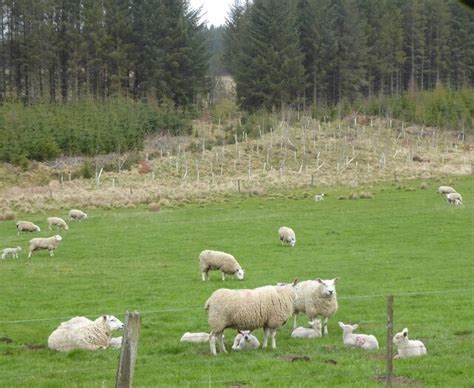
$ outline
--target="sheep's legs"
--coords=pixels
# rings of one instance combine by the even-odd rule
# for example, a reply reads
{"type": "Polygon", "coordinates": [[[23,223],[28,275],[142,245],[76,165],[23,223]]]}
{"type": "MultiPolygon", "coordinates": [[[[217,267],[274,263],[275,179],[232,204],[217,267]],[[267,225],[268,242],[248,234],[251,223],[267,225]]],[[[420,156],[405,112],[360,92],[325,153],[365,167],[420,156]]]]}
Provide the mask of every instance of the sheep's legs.
{"type": "Polygon", "coordinates": [[[223,272],[221,272],[222,280],[225,281],[225,273],[223,272]]]}
{"type": "Polygon", "coordinates": [[[297,325],[297,314],[295,314],[293,315],[294,319],[293,326],[293,330],[296,329],[297,325]]]}
{"type": "Polygon", "coordinates": [[[28,258],[31,258],[32,252],[33,251],[29,251],[28,258]]]}
{"type": "Polygon", "coordinates": [[[270,332],[271,330],[272,344],[272,349],[276,349],[276,334],[277,330],[275,329],[271,329],[270,332]]]}
{"type": "Polygon", "coordinates": [[[267,347],[267,343],[269,332],[269,328],[264,328],[264,334],[262,346],[263,349],[267,347]]]}
{"type": "Polygon", "coordinates": [[[202,281],[205,281],[206,279],[206,273],[204,272],[202,272],[202,281]]]}
{"type": "Polygon", "coordinates": [[[51,250],[49,252],[50,257],[54,256],[54,252],[55,251],[51,250]]]}
{"type": "Polygon", "coordinates": [[[324,319],[324,335],[328,335],[328,319],[326,316],[324,319]]]}
{"type": "Polygon", "coordinates": [[[221,352],[226,353],[228,352],[226,351],[223,339],[223,332],[221,332],[217,334],[217,338],[219,346],[221,352]]]}
{"type": "Polygon", "coordinates": [[[217,354],[216,349],[216,335],[213,333],[211,333],[209,340],[210,346],[210,350],[212,355],[216,355],[217,354]]]}

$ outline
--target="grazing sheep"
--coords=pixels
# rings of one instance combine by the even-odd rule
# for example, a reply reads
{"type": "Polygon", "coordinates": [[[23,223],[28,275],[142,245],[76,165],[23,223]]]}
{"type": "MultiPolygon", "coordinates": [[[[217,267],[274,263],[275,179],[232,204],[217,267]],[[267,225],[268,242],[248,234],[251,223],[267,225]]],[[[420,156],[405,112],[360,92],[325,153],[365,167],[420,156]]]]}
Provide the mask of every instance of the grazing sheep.
{"type": "Polygon", "coordinates": [[[60,235],[56,235],[48,238],[35,238],[30,240],[29,243],[29,251],[28,258],[30,258],[33,252],[33,251],[38,250],[46,249],[50,252],[49,253],[50,256],[54,256],[54,251],[58,245],[62,238],[60,235]]]}
{"type": "Polygon", "coordinates": [[[72,209],[69,213],[69,220],[77,220],[81,221],[83,218],[86,219],[88,218],[87,214],[80,210],[76,209],[72,209]]]}
{"type": "Polygon", "coordinates": [[[293,328],[296,328],[297,324],[297,315],[300,313],[306,313],[312,321],[319,316],[324,317],[324,335],[328,335],[327,322],[328,324],[328,318],[335,314],[338,308],[338,304],[336,294],[336,284],[339,278],[335,278],[330,280],[323,280],[319,279],[313,280],[309,280],[298,283],[295,287],[297,294],[297,298],[295,302],[294,317],[294,323],[293,328]]]}
{"type": "Polygon", "coordinates": [[[69,351],[75,349],[83,349],[90,350],[105,349],[109,347],[120,347],[121,341],[121,337],[112,339],[112,332],[124,327],[123,323],[113,315],[104,315],[92,321],[84,317],[76,317],[66,322],[61,323],[59,327],[48,337],[48,347],[53,350],[60,351],[69,351]]]}
{"type": "Polygon", "coordinates": [[[319,193],[321,194],[318,194],[314,196],[314,200],[318,202],[321,201],[325,200],[324,199],[325,194],[323,193],[319,193]]]}
{"type": "Polygon", "coordinates": [[[309,323],[310,328],[300,327],[295,328],[292,332],[291,337],[296,338],[310,338],[321,337],[322,333],[321,332],[321,328],[322,324],[320,319],[316,319],[312,321],[307,322],[309,323]]]}
{"type": "Polygon", "coordinates": [[[295,246],[296,242],[296,238],[294,230],[288,227],[283,226],[279,228],[278,232],[280,241],[281,241],[282,245],[286,243],[290,244],[293,248],[295,246]]]}
{"type": "Polygon", "coordinates": [[[445,194],[454,193],[457,191],[455,189],[449,186],[441,186],[438,188],[438,192],[441,194],[445,194]]]}
{"type": "Polygon", "coordinates": [[[30,232],[41,231],[40,227],[31,222],[27,221],[19,221],[16,223],[17,233],[19,236],[21,232],[30,232]]]}
{"type": "Polygon", "coordinates": [[[449,204],[454,204],[457,206],[462,205],[462,197],[459,193],[455,192],[453,193],[449,193],[446,195],[448,203],[449,204]]]}
{"type": "Polygon", "coordinates": [[[237,351],[251,349],[255,349],[259,348],[260,344],[259,340],[255,336],[251,334],[251,331],[247,330],[243,331],[239,331],[234,340],[233,347],[232,345],[232,350],[237,351]]]}
{"type": "Polygon", "coordinates": [[[239,280],[244,280],[244,271],[239,264],[235,258],[231,255],[224,252],[209,250],[205,250],[200,253],[199,257],[199,261],[202,274],[202,281],[209,280],[209,270],[220,270],[222,275],[222,279],[224,282],[226,274],[233,274],[239,280]]]}
{"type": "Polygon", "coordinates": [[[394,356],[395,359],[419,356],[427,354],[427,350],[425,346],[422,341],[416,340],[408,340],[408,329],[404,328],[401,332],[397,333],[393,338],[393,342],[396,346],[398,350],[398,354],[394,356]]]}
{"type": "Polygon", "coordinates": [[[12,255],[12,258],[18,258],[19,256],[19,252],[21,251],[21,247],[19,246],[18,246],[14,248],[4,248],[2,251],[1,259],[5,259],[8,254],[12,255]]]}
{"type": "Polygon", "coordinates": [[[353,334],[352,332],[360,326],[357,324],[351,325],[347,325],[342,322],[337,322],[343,331],[343,342],[345,346],[359,347],[363,349],[379,349],[379,345],[377,340],[375,336],[371,335],[361,334],[353,334]]]}
{"type": "Polygon", "coordinates": [[[57,217],[50,217],[47,219],[48,229],[51,230],[52,228],[52,226],[56,226],[58,229],[62,228],[66,230],[69,230],[69,228],[65,221],[61,218],[57,217]]]}
{"type": "Polygon", "coordinates": [[[185,333],[184,333],[180,340],[180,342],[185,342],[198,343],[209,342],[209,333],[202,333],[198,332],[198,333],[187,332],[185,333]]]}
{"type": "Polygon", "coordinates": [[[215,290],[205,304],[205,308],[208,313],[208,321],[211,328],[210,345],[211,354],[216,355],[216,337],[221,351],[226,352],[223,340],[223,333],[226,328],[233,328],[239,330],[254,330],[258,328],[264,328],[264,336],[262,348],[266,348],[269,334],[272,338],[272,348],[276,349],[275,331],[287,322],[293,311],[296,294],[294,287],[296,281],[292,285],[266,286],[253,289],[243,289],[239,290],[221,289],[215,290]]]}

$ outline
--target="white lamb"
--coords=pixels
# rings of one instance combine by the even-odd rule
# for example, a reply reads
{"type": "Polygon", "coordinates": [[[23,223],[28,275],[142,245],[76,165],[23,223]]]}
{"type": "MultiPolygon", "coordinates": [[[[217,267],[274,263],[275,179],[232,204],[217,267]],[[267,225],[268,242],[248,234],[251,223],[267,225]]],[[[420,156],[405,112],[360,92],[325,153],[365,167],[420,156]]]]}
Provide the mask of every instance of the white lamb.
{"type": "Polygon", "coordinates": [[[314,200],[318,202],[321,201],[325,200],[324,199],[325,194],[323,193],[319,194],[318,194],[314,196],[314,200]]]}
{"type": "Polygon", "coordinates": [[[454,193],[457,191],[455,189],[449,186],[441,186],[438,188],[438,192],[441,194],[445,194],[454,193]]]}
{"type": "Polygon", "coordinates": [[[17,258],[19,257],[19,253],[21,250],[21,248],[22,247],[18,246],[14,248],[4,248],[2,251],[1,259],[5,259],[7,255],[12,255],[12,258],[17,258]]]}
{"type": "Polygon", "coordinates": [[[238,330],[253,330],[260,328],[264,328],[264,335],[262,348],[266,348],[269,334],[272,338],[272,348],[276,349],[276,330],[286,323],[293,311],[296,294],[294,285],[266,286],[254,289],[243,289],[239,290],[221,289],[216,290],[205,303],[205,308],[208,313],[208,321],[211,328],[210,345],[211,354],[216,355],[216,338],[221,352],[226,352],[223,340],[223,333],[226,328],[232,328],[238,330]]]}
{"type": "Polygon", "coordinates": [[[41,231],[40,227],[33,223],[28,221],[19,221],[16,223],[17,233],[19,236],[21,232],[30,232],[41,231]]]}
{"type": "Polygon", "coordinates": [[[62,238],[60,235],[56,235],[48,238],[34,238],[29,241],[29,251],[28,258],[30,258],[35,250],[39,250],[46,249],[49,251],[49,256],[54,256],[54,251],[57,247],[62,238]]]}
{"type": "Polygon", "coordinates": [[[50,217],[48,218],[47,219],[48,229],[51,230],[53,225],[54,226],[55,226],[59,229],[64,228],[62,229],[69,230],[69,228],[67,224],[62,218],[56,217],[50,217]]]}
{"type": "Polygon", "coordinates": [[[294,230],[288,227],[283,226],[279,228],[278,232],[279,238],[282,244],[282,245],[286,243],[290,244],[293,248],[295,246],[296,242],[296,238],[294,230]]]}
{"type": "Polygon", "coordinates": [[[312,321],[309,321],[308,323],[310,327],[308,328],[302,327],[298,327],[293,330],[291,334],[291,337],[296,338],[312,338],[321,337],[322,335],[322,324],[320,319],[316,319],[312,321]]]}
{"type": "Polygon", "coordinates": [[[123,323],[113,315],[104,315],[92,321],[84,317],[76,317],[66,322],[61,323],[59,327],[48,337],[48,347],[53,350],[60,351],[69,351],[75,349],[83,349],[90,350],[105,349],[109,347],[120,347],[122,337],[112,338],[112,332],[124,327],[123,323]]]}
{"type": "Polygon", "coordinates": [[[360,326],[357,324],[351,325],[347,325],[342,322],[337,322],[343,331],[343,342],[345,346],[352,347],[359,347],[363,349],[379,349],[379,345],[375,335],[357,334],[351,333],[360,326]]]}
{"type": "Polygon", "coordinates": [[[209,280],[209,270],[220,270],[222,275],[222,279],[224,282],[226,274],[232,274],[239,280],[244,280],[244,271],[239,264],[235,258],[231,255],[224,252],[209,250],[205,250],[200,253],[199,257],[199,261],[202,274],[202,281],[209,280]]]}
{"type": "Polygon", "coordinates": [[[328,335],[327,323],[329,318],[337,312],[338,304],[336,294],[336,284],[339,278],[335,278],[330,280],[323,280],[319,278],[315,280],[309,280],[298,283],[295,287],[297,294],[297,298],[295,302],[293,329],[297,327],[297,315],[301,313],[306,313],[312,322],[318,317],[324,318],[324,335],[328,335]]]}
{"type": "Polygon", "coordinates": [[[185,332],[187,333],[184,333],[180,340],[180,342],[185,342],[198,343],[209,342],[209,333],[199,332],[194,333],[190,332],[185,332]]]}
{"type": "Polygon", "coordinates": [[[80,210],[76,209],[72,209],[69,213],[69,220],[77,220],[81,221],[83,219],[87,219],[87,214],[80,210]]]}
{"type": "Polygon", "coordinates": [[[396,346],[398,350],[398,354],[394,356],[395,359],[420,356],[427,354],[427,350],[425,346],[422,341],[418,340],[408,340],[408,329],[404,328],[402,332],[397,333],[393,338],[393,342],[396,346]]]}
{"type": "Polygon", "coordinates": [[[446,195],[448,204],[454,204],[457,206],[462,205],[462,197],[460,193],[454,192],[455,193],[450,193],[446,195]]]}
{"type": "Polygon", "coordinates": [[[260,344],[259,340],[255,336],[251,334],[251,331],[247,330],[243,331],[239,331],[235,338],[233,343],[232,348],[235,351],[255,349],[259,348],[260,344]]]}

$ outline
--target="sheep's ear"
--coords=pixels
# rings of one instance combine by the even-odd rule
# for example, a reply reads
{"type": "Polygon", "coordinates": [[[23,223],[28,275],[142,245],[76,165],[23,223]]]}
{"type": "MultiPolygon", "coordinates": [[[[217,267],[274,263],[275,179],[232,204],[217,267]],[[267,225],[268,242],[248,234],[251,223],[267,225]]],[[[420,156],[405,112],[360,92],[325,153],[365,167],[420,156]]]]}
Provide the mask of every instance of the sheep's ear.
{"type": "Polygon", "coordinates": [[[239,334],[244,335],[244,333],[240,330],[238,330],[238,332],[239,334]]]}
{"type": "Polygon", "coordinates": [[[107,321],[107,315],[103,315],[103,317],[102,317],[104,322],[107,321]]]}
{"type": "Polygon", "coordinates": [[[341,328],[345,328],[343,327],[345,326],[343,322],[338,322],[338,324],[341,328]]]}
{"type": "Polygon", "coordinates": [[[293,282],[292,286],[295,286],[298,282],[298,278],[295,278],[293,282]]]}
{"type": "Polygon", "coordinates": [[[316,278],[316,281],[322,284],[324,284],[323,280],[319,278],[316,278]]]}
{"type": "Polygon", "coordinates": [[[352,329],[355,330],[360,326],[358,324],[354,324],[353,326],[352,324],[352,329]]]}
{"type": "Polygon", "coordinates": [[[407,337],[408,333],[408,329],[406,328],[404,328],[402,332],[403,336],[406,337],[407,337]]]}
{"type": "Polygon", "coordinates": [[[336,283],[341,279],[338,277],[337,277],[333,279],[333,282],[336,283]]]}

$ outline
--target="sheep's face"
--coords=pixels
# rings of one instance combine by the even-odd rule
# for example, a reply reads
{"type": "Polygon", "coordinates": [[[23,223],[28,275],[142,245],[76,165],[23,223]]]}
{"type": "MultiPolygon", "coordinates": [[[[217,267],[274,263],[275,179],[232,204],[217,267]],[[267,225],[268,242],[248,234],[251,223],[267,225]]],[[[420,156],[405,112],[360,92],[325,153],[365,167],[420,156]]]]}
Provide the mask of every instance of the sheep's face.
{"type": "Polygon", "coordinates": [[[63,238],[59,235],[56,235],[54,236],[56,241],[61,241],[62,239],[63,238]]]}
{"type": "Polygon", "coordinates": [[[322,324],[320,319],[314,319],[313,321],[309,321],[308,323],[310,327],[317,331],[321,332],[322,324]]]}
{"type": "Polygon", "coordinates": [[[87,219],[88,217],[86,213],[84,213],[83,216],[83,218],[87,219]]]}
{"type": "Polygon", "coordinates": [[[106,322],[110,330],[112,331],[125,328],[124,327],[124,325],[119,319],[112,315],[104,315],[103,318],[106,322]]]}
{"type": "Polygon", "coordinates": [[[41,230],[39,226],[36,226],[36,229],[39,233],[41,230]]]}
{"type": "Polygon", "coordinates": [[[17,246],[16,249],[17,251],[21,251],[23,249],[19,246],[17,246]]]}
{"type": "Polygon", "coordinates": [[[235,272],[235,275],[238,280],[243,280],[244,278],[244,273],[245,271],[241,268],[235,272]]]}
{"type": "Polygon", "coordinates": [[[323,280],[319,278],[315,280],[320,283],[322,287],[321,288],[321,292],[323,296],[327,297],[331,297],[336,294],[336,284],[339,278],[335,278],[330,280],[323,280]]]}
{"type": "Polygon", "coordinates": [[[294,236],[290,236],[292,237],[289,237],[289,241],[288,241],[291,246],[294,247],[296,243],[296,238],[294,236]]]}
{"type": "Polygon", "coordinates": [[[65,225],[64,229],[66,230],[70,230],[69,229],[68,225],[65,225]]]}
{"type": "Polygon", "coordinates": [[[401,332],[397,333],[393,338],[393,343],[397,346],[408,342],[408,329],[406,328],[401,332]]]}

